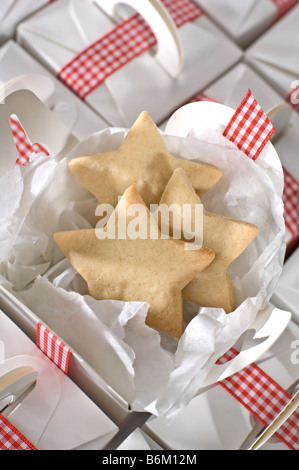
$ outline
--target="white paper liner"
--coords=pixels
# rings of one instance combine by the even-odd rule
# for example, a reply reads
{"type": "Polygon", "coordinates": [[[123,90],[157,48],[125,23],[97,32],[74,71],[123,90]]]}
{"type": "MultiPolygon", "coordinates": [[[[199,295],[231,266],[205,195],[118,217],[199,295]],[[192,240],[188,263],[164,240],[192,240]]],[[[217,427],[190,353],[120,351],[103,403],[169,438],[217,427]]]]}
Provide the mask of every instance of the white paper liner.
{"type": "Polygon", "coordinates": [[[148,304],[140,302],[97,301],[86,295],[86,284],[63,256],[53,240],[53,234],[57,231],[86,228],[92,228],[96,201],[69,172],[67,164],[70,159],[81,155],[116,150],[126,134],[126,129],[107,129],[93,135],[78,145],[70,155],[59,162],[38,155],[28,167],[17,167],[0,180],[0,187],[5,203],[0,229],[0,283],[10,287],[26,305],[77,352],[119,393],[127,400],[134,411],[147,411],[156,415],[173,416],[195,396],[217,358],[222,356],[251,325],[260,310],[266,306],[272,295],[282,269],[285,249],[284,232],[283,203],[266,171],[239,151],[218,133],[203,126],[203,133],[199,136],[192,135],[187,139],[164,136],[169,150],[176,156],[213,164],[223,170],[223,178],[201,198],[207,210],[247,221],[256,224],[260,230],[258,237],[231,266],[239,307],[228,315],[221,309],[195,307],[186,303],[186,317],[190,320],[179,342],[144,325],[148,304]]]}

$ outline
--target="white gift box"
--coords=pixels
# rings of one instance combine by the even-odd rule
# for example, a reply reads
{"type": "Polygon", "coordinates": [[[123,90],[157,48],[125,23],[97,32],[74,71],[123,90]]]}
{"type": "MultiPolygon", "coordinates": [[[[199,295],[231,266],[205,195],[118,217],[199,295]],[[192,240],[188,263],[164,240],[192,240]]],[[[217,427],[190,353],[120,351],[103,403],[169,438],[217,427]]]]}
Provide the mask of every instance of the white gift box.
{"type": "MultiPolygon", "coordinates": [[[[150,113],[155,122],[160,123],[175,109],[235,64],[242,56],[241,50],[218,29],[205,15],[185,24],[177,29],[166,14],[167,20],[159,14],[161,32],[157,40],[159,45],[158,50],[166,51],[163,58],[165,64],[150,50],[137,57],[105,79],[105,81],[85,97],[85,101],[112,126],[130,127],[139,113],[145,109],[150,113]],[[175,74],[171,74],[168,68],[173,62],[179,65],[175,74]]],[[[98,7],[108,5],[103,1],[98,1],[98,5],[89,0],[74,0],[70,3],[66,0],[61,0],[44,9],[20,25],[18,29],[17,41],[56,75],[85,48],[115,27],[115,18],[108,16],[98,7]]],[[[156,7],[145,19],[149,24],[154,26],[157,15],[156,7]],[[156,16],[152,17],[153,11],[156,16]]],[[[148,3],[162,5],[155,0],[134,3],[143,9],[148,3]]]]}
{"type": "Polygon", "coordinates": [[[21,21],[28,17],[35,12],[48,4],[52,0],[2,0],[0,7],[0,44],[2,44],[9,39],[14,38],[17,26],[21,21]]]}
{"type": "MultiPolygon", "coordinates": [[[[275,1],[269,0],[245,0],[241,1],[235,0],[226,0],[225,2],[221,0],[195,0],[206,12],[241,48],[246,48],[271,26],[281,13],[280,9],[275,1]]],[[[292,1],[285,1],[283,6],[286,11],[289,3],[292,7],[296,2],[292,1]]]]}
{"type": "MultiPolygon", "coordinates": [[[[27,91],[16,91],[6,97],[4,106],[0,107],[2,125],[0,129],[1,154],[14,153],[14,145],[9,134],[8,118],[13,113],[18,115],[31,141],[38,142],[51,149],[52,160],[37,156],[26,168],[17,168],[0,179],[5,197],[2,229],[3,245],[1,272],[1,301],[8,313],[31,337],[35,337],[36,325],[40,321],[71,348],[75,373],[74,378],[85,391],[91,386],[96,389],[95,396],[103,404],[103,396],[127,410],[158,414],[171,413],[185,406],[198,391],[240,370],[265,352],[279,337],[290,321],[291,314],[274,308],[267,303],[282,268],[284,252],[283,236],[284,230],[281,199],[283,180],[280,161],[272,145],[266,144],[257,164],[232,148],[219,132],[230,120],[234,111],[224,106],[207,103],[195,103],[191,112],[176,112],[169,124],[169,135],[164,137],[171,151],[186,158],[197,159],[200,146],[201,159],[215,163],[215,145],[217,145],[217,164],[228,170],[230,158],[238,158],[239,178],[235,177],[236,165],[226,173],[222,188],[226,195],[226,206],[217,209],[236,212],[229,206],[226,192],[229,185],[233,201],[240,198],[238,209],[239,218],[245,217],[260,227],[260,239],[237,264],[236,269],[240,307],[228,316],[220,309],[203,309],[187,326],[176,355],[169,352],[158,333],[145,325],[145,318],[148,306],[137,302],[94,301],[79,290],[81,285],[76,273],[64,259],[59,259],[52,237],[62,223],[76,227],[89,227],[88,214],[94,210],[94,199],[68,172],[67,162],[76,156],[101,150],[105,146],[106,151],[112,150],[124,139],[127,129],[112,128],[94,134],[79,144],[40,102],[35,95],[27,91]],[[252,347],[240,352],[237,358],[224,365],[214,365],[218,358],[234,345],[238,338],[248,329],[255,332],[252,347]],[[202,122],[210,126],[211,140],[210,145],[196,137],[197,129],[203,130],[202,122]],[[272,200],[249,211],[247,205],[253,206],[257,196],[259,200],[272,200]],[[194,351],[194,330],[201,336],[198,345],[198,350],[194,351]],[[12,248],[9,244],[11,229],[18,231],[12,248]],[[194,128],[196,138],[180,139],[186,131],[188,136],[194,128]],[[14,213],[25,217],[14,226],[14,213]],[[15,261],[6,254],[13,248],[15,261]],[[13,191],[14,199],[10,198],[9,191],[13,191]],[[152,384],[153,373],[157,380],[152,384]]],[[[214,195],[214,204],[221,204],[224,199],[217,191],[214,195]]]]}
{"type": "MultiPolygon", "coordinates": [[[[295,7],[283,18],[249,48],[245,54],[245,60],[271,84],[281,95],[285,99],[289,99],[291,93],[298,85],[298,83],[293,83],[298,81],[299,73],[298,38],[299,5],[295,7]]],[[[299,104],[297,100],[292,104],[299,104]]]]}
{"type": "MultiPolygon", "coordinates": [[[[239,105],[249,89],[266,113],[272,109],[285,103],[285,102],[277,91],[270,85],[250,66],[243,62],[241,62],[214,82],[209,86],[203,90],[203,95],[229,107],[236,109],[239,105]]],[[[271,122],[275,125],[271,117],[271,122]]]]}
{"type": "Polygon", "coordinates": [[[38,450],[70,450],[89,443],[91,449],[100,449],[106,446],[118,431],[118,427],[61,371],[40,351],[37,346],[0,310],[0,376],[18,367],[32,367],[38,374],[36,385],[19,406],[6,417],[38,450]]]}
{"type": "Polygon", "coordinates": [[[49,109],[68,127],[69,131],[79,139],[81,139],[92,133],[107,127],[107,123],[97,114],[70,91],[45,68],[15,42],[11,40],[0,48],[0,81],[13,89],[26,88],[34,92],[49,109]]]}
{"type": "MultiPolygon", "coordinates": [[[[273,137],[275,145],[283,165],[293,176],[299,182],[299,173],[297,161],[297,151],[299,143],[298,127],[299,123],[298,113],[293,110],[273,87],[268,83],[249,65],[245,63],[240,63],[204,90],[203,95],[198,98],[210,100],[210,99],[233,108],[237,108],[249,88],[258,102],[269,116],[276,130],[273,137]]],[[[298,226],[291,231],[287,223],[286,232],[286,241],[288,245],[288,253],[294,249],[294,245],[298,243],[299,229],[299,211],[298,214],[298,226]]]]}
{"type": "MultiPolygon", "coordinates": [[[[244,406],[219,385],[203,393],[192,400],[186,409],[182,410],[174,419],[168,420],[163,417],[153,417],[148,420],[142,429],[158,442],[164,448],[174,450],[238,450],[242,443],[250,432],[257,421],[244,406]]],[[[286,331],[279,340],[257,363],[259,367],[284,389],[290,386],[298,377],[298,361],[289,361],[292,354],[298,358],[293,347],[295,344],[298,352],[298,342],[299,328],[295,323],[291,322],[286,331]]],[[[287,446],[274,436],[263,446],[262,450],[288,450],[287,446]]]]}
{"type": "Polygon", "coordinates": [[[147,451],[154,450],[154,451],[163,450],[154,440],[145,433],[142,429],[138,428],[129,436],[125,439],[117,449],[118,451],[143,450],[147,451]]]}

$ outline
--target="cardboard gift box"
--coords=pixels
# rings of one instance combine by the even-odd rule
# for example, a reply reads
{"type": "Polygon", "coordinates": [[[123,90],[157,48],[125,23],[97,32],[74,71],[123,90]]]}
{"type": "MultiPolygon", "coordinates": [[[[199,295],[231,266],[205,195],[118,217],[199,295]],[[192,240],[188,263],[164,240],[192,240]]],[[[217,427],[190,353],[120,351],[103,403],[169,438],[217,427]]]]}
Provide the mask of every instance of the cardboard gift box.
{"type": "Polygon", "coordinates": [[[251,46],[246,52],[244,56],[246,62],[252,66],[255,70],[263,76],[265,80],[275,88],[280,93],[283,98],[287,100],[297,109],[298,107],[298,98],[296,90],[298,87],[299,66],[298,55],[298,33],[297,28],[299,16],[299,5],[294,8],[265,34],[255,42],[251,46]]]}
{"type": "Polygon", "coordinates": [[[279,337],[290,321],[290,313],[274,308],[268,302],[281,271],[284,257],[282,201],[283,177],[280,160],[272,145],[268,142],[256,163],[237,150],[218,132],[225,128],[234,113],[233,109],[213,103],[194,103],[191,108],[184,107],[172,116],[164,139],[170,151],[187,159],[213,161],[226,170],[222,185],[217,190],[226,194],[214,193],[214,204],[227,203],[220,208],[227,213],[237,210],[234,201],[238,200],[238,215],[256,222],[260,229],[259,240],[236,265],[239,307],[229,316],[221,309],[205,309],[194,314],[177,346],[177,353],[173,351],[174,344],[165,344],[158,332],[146,325],[145,320],[148,305],[142,302],[94,301],[81,291],[82,283],[66,260],[58,254],[52,237],[60,226],[88,227],[95,201],[82,185],[76,182],[68,170],[68,161],[77,156],[100,151],[112,151],[125,137],[127,129],[109,128],[92,135],[79,143],[40,101],[29,90],[19,90],[8,95],[0,108],[1,120],[1,155],[14,155],[15,149],[8,122],[11,114],[17,114],[31,142],[38,142],[50,149],[50,158],[37,154],[27,166],[14,168],[2,176],[3,194],[1,274],[0,298],[2,308],[34,341],[40,324],[53,333],[71,352],[69,375],[103,408],[106,401],[111,413],[120,407],[125,412],[170,414],[184,407],[192,397],[209,386],[243,368],[264,353],[279,337]],[[226,364],[216,364],[217,360],[247,331],[254,332],[252,347],[241,350],[237,357],[226,364]],[[209,130],[210,144],[195,134],[206,126],[209,130]],[[239,165],[232,164],[231,158],[238,158],[239,165]],[[194,350],[194,332],[199,336],[194,350]],[[256,199],[268,202],[253,205],[256,199]],[[228,185],[233,194],[227,194],[228,185]],[[239,176],[234,175],[237,167],[239,176]]]}
{"type": "MultiPolygon", "coordinates": [[[[20,367],[30,367],[37,373],[37,379],[34,387],[15,409],[5,416],[11,424],[29,440],[31,444],[39,450],[69,450],[86,446],[92,449],[102,449],[117,434],[118,428],[73,382],[70,378],[55,366],[40,350],[4,313],[0,310],[0,376],[20,367]]],[[[0,444],[5,445],[2,439],[0,444]]]]}
{"type": "Polygon", "coordinates": [[[20,22],[31,15],[35,12],[42,8],[50,3],[55,0],[2,0],[0,10],[0,44],[4,43],[8,40],[14,38],[17,26],[20,22]]]}
{"type": "Polygon", "coordinates": [[[125,1],[127,5],[133,5],[139,14],[128,13],[127,8],[123,9],[120,21],[112,8],[117,2],[94,1],[88,0],[74,0],[70,3],[66,0],[61,0],[50,5],[18,26],[17,41],[54,74],[58,76],[101,116],[112,126],[130,127],[139,113],[146,108],[156,123],[162,122],[175,109],[196,93],[206,86],[241,59],[242,51],[229,39],[189,0],[171,2],[166,0],[161,3],[156,0],[141,2],[125,1]]]}
{"type": "Polygon", "coordinates": [[[297,161],[297,150],[299,142],[298,131],[298,127],[299,123],[298,114],[265,79],[261,76],[249,65],[245,63],[240,63],[204,90],[204,92],[193,98],[196,100],[209,100],[218,102],[231,107],[236,108],[249,88],[267,114],[271,119],[276,131],[273,137],[275,146],[280,156],[281,161],[285,171],[285,189],[284,193],[286,232],[285,238],[288,245],[287,256],[291,253],[298,244],[299,232],[299,211],[298,207],[299,187],[299,175],[297,161]]]}
{"type": "Polygon", "coordinates": [[[234,0],[227,0],[224,2],[221,0],[195,0],[213,20],[242,48],[246,48],[279,19],[298,3],[298,0],[289,0],[281,2],[276,0],[245,0],[241,2],[234,0]]]}
{"type": "Polygon", "coordinates": [[[14,41],[10,40],[0,48],[0,82],[11,89],[22,89],[26,88],[34,92],[49,109],[68,127],[69,131],[79,139],[83,138],[92,133],[107,127],[107,123],[98,115],[69,90],[44,67],[14,41]]]}

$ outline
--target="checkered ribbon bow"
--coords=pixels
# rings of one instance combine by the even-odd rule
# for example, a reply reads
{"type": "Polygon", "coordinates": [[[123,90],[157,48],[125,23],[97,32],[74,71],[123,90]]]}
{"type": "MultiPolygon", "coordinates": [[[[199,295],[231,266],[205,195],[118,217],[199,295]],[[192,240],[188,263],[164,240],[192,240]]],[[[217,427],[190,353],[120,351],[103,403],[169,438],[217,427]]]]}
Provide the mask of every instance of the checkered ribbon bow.
{"type": "MultiPolygon", "coordinates": [[[[156,38],[147,23],[139,14],[136,14],[118,25],[105,35],[78,54],[75,58],[60,70],[57,77],[69,88],[83,100],[108,77],[137,57],[148,50],[156,44],[156,38]]],[[[164,5],[167,9],[178,28],[182,26],[186,23],[194,20],[201,16],[203,13],[196,5],[189,0],[161,0],[164,5]]]]}

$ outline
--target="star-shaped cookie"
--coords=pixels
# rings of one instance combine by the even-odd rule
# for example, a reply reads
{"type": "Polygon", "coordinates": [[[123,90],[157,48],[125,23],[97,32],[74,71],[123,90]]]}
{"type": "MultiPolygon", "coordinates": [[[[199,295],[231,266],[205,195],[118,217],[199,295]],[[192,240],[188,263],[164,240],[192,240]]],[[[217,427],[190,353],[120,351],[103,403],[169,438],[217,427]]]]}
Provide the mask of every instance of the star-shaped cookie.
{"type": "MultiPolygon", "coordinates": [[[[229,266],[235,259],[239,257],[258,234],[258,228],[253,224],[209,212],[203,208],[203,240],[204,246],[212,249],[215,253],[215,259],[207,268],[196,276],[183,290],[183,298],[199,305],[209,307],[222,308],[228,313],[232,312],[236,307],[235,293],[230,273],[229,266]]],[[[184,204],[189,204],[194,207],[197,204],[201,204],[201,200],[195,192],[189,180],[183,170],[177,168],[174,172],[160,200],[160,204],[177,204],[181,206],[184,204]]],[[[194,219],[191,225],[195,228],[194,219]]],[[[174,227],[170,227],[170,235],[174,227]]]]}
{"type": "Polygon", "coordinates": [[[183,308],[182,289],[201,271],[214,259],[214,251],[204,248],[194,251],[186,250],[184,241],[167,238],[162,238],[160,232],[154,239],[148,236],[153,233],[151,226],[154,222],[153,217],[134,186],[127,189],[109,219],[101,235],[94,229],[89,229],[61,232],[55,233],[54,239],[64,254],[87,283],[89,295],[98,300],[109,299],[125,301],[143,301],[149,303],[149,308],[146,320],[148,325],[165,332],[175,337],[180,337],[184,331],[183,320],[183,308]],[[120,237],[118,230],[120,224],[126,228],[125,235],[122,229],[120,237]],[[136,216],[129,211],[137,207],[139,211],[136,216]],[[137,224],[146,228],[145,232],[137,228],[137,224]]]}
{"type": "Polygon", "coordinates": [[[144,111],[140,115],[117,150],[110,152],[78,157],[73,159],[69,163],[69,168],[75,176],[97,199],[99,203],[112,204],[115,208],[119,198],[129,186],[134,185],[147,205],[158,204],[164,190],[175,168],[183,168],[199,196],[208,191],[222,176],[221,170],[210,165],[193,162],[178,158],[170,154],[158,129],[148,113],[144,111]]]}

